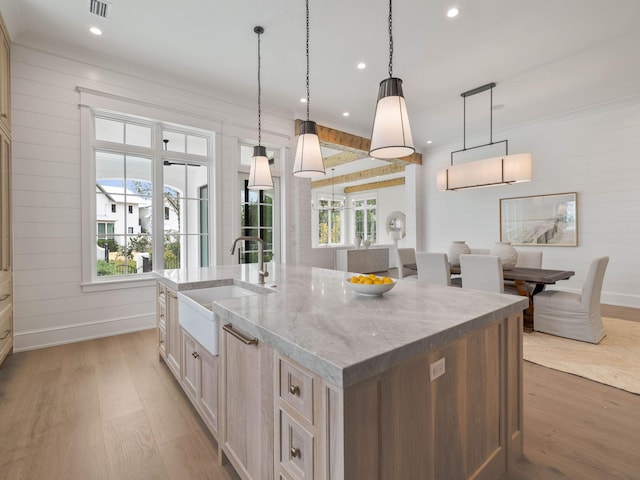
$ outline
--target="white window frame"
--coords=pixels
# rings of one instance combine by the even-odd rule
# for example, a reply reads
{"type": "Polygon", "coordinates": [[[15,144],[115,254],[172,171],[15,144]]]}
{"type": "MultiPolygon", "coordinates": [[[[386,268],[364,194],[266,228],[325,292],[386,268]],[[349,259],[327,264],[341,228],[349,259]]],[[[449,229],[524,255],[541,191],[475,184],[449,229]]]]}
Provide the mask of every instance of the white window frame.
{"type": "MultiPolygon", "coordinates": [[[[319,228],[320,226],[319,217],[321,209],[330,211],[331,207],[321,208],[320,205],[320,200],[328,200],[331,204],[332,198],[341,205],[346,205],[346,197],[342,195],[335,195],[329,199],[328,194],[313,192],[312,195],[313,200],[312,203],[311,215],[312,219],[312,248],[327,248],[345,245],[346,243],[347,233],[345,229],[347,220],[348,210],[344,209],[341,210],[340,221],[340,239],[338,243],[331,243],[323,244],[319,243],[319,228]]],[[[330,232],[328,237],[331,238],[330,232]]]]}
{"type": "MultiPolygon", "coordinates": [[[[209,125],[212,130],[202,128],[202,119],[191,121],[188,115],[151,108],[143,102],[127,99],[77,87],[81,97],[80,108],[81,129],[82,181],[82,287],[84,292],[128,288],[132,283],[139,287],[154,285],[155,280],[151,272],[128,276],[108,277],[98,277],[96,269],[97,253],[95,242],[97,233],[95,209],[96,205],[95,190],[95,150],[117,151],[117,144],[95,140],[94,111],[103,116],[111,115],[116,119],[144,125],[152,124],[156,126],[152,133],[152,149],[123,144],[121,153],[138,154],[148,156],[150,151],[163,152],[162,140],[156,130],[164,128],[169,129],[179,126],[180,130],[189,131],[201,136],[207,136],[209,140],[209,151],[207,157],[184,154],[183,160],[190,162],[199,162],[208,165],[208,184],[210,189],[209,226],[209,265],[213,264],[215,228],[213,209],[214,199],[210,192],[215,191],[214,170],[214,152],[216,152],[216,135],[214,128],[220,129],[220,125],[209,125]],[[152,116],[141,113],[151,111],[160,117],[166,116],[166,121],[148,120],[152,116]],[[172,122],[173,117],[182,123],[172,122]],[[109,113],[118,110],[123,113],[109,113]],[[188,127],[182,125],[194,125],[188,127]]],[[[163,185],[162,170],[159,159],[154,159],[153,176],[153,185],[163,185]]],[[[163,235],[153,233],[153,251],[158,252],[164,250],[163,235]]],[[[164,208],[155,208],[153,214],[153,225],[163,225],[164,208]]],[[[164,205],[162,193],[163,188],[154,188],[153,205],[164,205]]],[[[162,268],[163,255],[154,257],[154,269],[158,270],[162,268]]]]}
{"type": "MultiPolygon", "coordinates": [[[[353,196],[350,198],[350,202],[353,212],[350,218],[351,230],[355,239],[357,233],[356,222],[356,211],[361,210],[365,210],[365,220],[367,215],[366,212],[371,209],[366,203],[369,200],[375,200],[376,204],[375,208],[376,210],[376,244],[379,243],[379,225],[380,221],[378,217],[379,209],[377,194],[362,194],[353,196]],[[365,201],[364,207],[356,207],[356,202],[365,201]]],[[[364,228],[367,234],[362,240],[369,238],[368,234],[368,226],[366,220],[365,222],[364,228]]]]}

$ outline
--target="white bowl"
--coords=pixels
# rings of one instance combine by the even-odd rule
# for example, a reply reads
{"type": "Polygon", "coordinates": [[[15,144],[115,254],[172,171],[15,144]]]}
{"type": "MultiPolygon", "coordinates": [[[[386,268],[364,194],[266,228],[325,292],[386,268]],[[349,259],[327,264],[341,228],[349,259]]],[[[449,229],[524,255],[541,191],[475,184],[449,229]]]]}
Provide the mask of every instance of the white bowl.
{"type": "Polygon", "coordinates": [[[352,283],[347,279],[345,279],[346,284],[353,290],[359,294],[365,296],[380,296],[386,292],[390,290],[395,286],[396,280],[391,283],[383,284],[360,284],[352,283]]]}

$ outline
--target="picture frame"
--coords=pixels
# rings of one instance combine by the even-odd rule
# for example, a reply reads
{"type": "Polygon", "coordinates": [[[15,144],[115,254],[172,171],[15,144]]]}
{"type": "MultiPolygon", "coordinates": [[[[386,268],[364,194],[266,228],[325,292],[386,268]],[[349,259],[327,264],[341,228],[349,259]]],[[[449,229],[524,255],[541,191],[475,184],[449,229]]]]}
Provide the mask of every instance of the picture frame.
{"type": "Polygon", "coordinates": [[[513,245],[578,246],[578,227],[577,192],[564,193],[519,197],[506,198],[500,199],[500,242],[509,242],[513,245]]]}

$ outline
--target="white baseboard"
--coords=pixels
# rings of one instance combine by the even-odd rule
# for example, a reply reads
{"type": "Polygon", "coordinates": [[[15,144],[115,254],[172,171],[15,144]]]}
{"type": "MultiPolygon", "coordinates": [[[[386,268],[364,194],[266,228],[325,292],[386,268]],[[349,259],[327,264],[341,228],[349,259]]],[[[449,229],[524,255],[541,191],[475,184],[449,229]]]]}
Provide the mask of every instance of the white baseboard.
{"type": "Polygon", "coordinates": [[[61,326],[50,329],[42,329],[23,332],[17,332],[14,336],[14,352],[18,352],[77,342],[155,328],[156,324],[156,316],[154,312],[141,315],[112,319],[96,322],[89,322],[80,324],[61,326]]]}

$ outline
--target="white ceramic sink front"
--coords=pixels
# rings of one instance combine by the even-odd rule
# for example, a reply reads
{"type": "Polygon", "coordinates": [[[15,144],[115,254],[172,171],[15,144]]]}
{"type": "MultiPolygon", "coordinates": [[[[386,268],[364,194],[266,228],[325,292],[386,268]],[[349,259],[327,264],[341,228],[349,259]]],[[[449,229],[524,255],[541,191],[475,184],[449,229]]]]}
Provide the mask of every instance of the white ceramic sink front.
{"type": "Polygon", "coordinates": [[[212,302],[232,298],[261,294],[232,284],[200,289],[189,290],[178,292],[179,323],[185,330],[213,355],[218,355],[219,320],[212,310],[212,302]]]}

